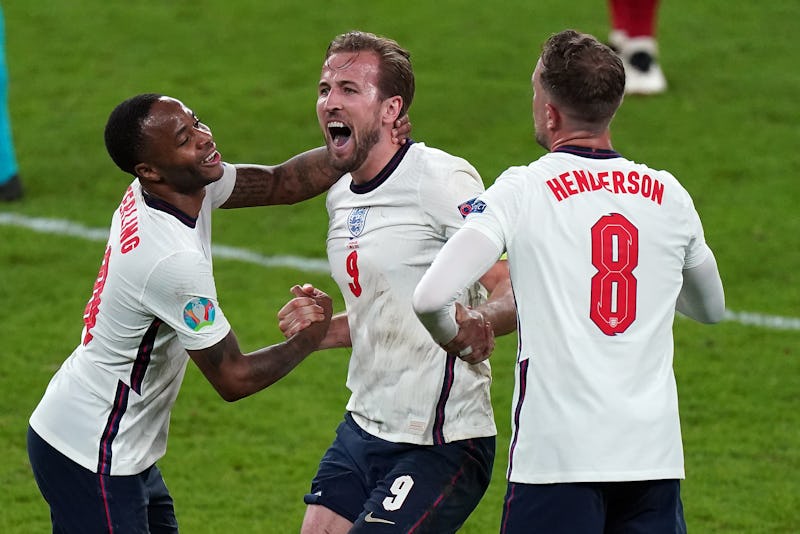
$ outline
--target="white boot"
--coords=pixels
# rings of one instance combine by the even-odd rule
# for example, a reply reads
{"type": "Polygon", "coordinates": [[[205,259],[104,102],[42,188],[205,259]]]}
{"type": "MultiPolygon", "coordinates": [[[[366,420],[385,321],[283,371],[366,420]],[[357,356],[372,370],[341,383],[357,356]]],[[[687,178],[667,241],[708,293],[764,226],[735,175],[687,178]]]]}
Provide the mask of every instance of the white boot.
{"type": "Polygon", "coordinates": [[[667,90],[667,81],[658,62],[658,48],[655,39],[651,37],[637,37],[626,39],[622,44],[619,53],[624,65],[626,77],[625,93],[630,94],[650,95],[662,93],[667,90]]]}

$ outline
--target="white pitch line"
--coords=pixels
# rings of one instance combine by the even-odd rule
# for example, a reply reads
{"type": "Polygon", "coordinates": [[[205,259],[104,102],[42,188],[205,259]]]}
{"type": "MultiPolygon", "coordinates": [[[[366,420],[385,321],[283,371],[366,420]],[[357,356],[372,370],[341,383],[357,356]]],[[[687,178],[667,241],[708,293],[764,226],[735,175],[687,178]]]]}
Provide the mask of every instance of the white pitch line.
{"type": "MultiPolygon", "coordinates": [[[[11,213],[0,213],[0,225],[19,227],[25,228],[40,233],[71,236],[92,241],[106,242],[108,238],[108,230],[92,228],[66,220],[32,217],[11,213]]],[[[327,260],[289,256],[265,256],[250,250],[212,243],[212,254],[217,258],[237,260],[266,267],[287,267],[313,273],[330,273],[327,260]]]]}
{"type": "MultiPolygon", "coordinates": [[[[32,217],[11,213],[0,212],[0,225],[19,227],[46,234],[65,235],[93,241],[107,241],[108,230],[87,227],[67,220],[32,217]]],[[[235,260],[267,267],[286,267],[313,273],[329,273],[329,266],[326,260],[293,256],[266,256],[250,250],[230,246],[215,244],[211,246],[215,257],[235,260]]],[[[796,331],[800,330],[800,318],[767,315],[753,312],[726,310],[724,320],[750,326],[756,326],[771,329],[796,331]]]]}

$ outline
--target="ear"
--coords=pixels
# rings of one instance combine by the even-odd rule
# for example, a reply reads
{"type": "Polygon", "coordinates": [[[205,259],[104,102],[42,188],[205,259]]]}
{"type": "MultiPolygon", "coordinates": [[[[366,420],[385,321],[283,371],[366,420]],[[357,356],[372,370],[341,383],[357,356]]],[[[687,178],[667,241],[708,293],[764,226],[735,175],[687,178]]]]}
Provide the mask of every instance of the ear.
{"type": "Polygon", "coordinates": [[[562,122],[562,117],[557,107],[550,103],[545,104],[546,123],[546,127],[550,130],[556,130],[561,128],[562,122]]]}
{"type": "Polygon", "coordinates": [[[134,167],[134,171],[137,176],[142,180],[149,182],[155,183],[161,181],[161,177],[157,170],[150,165],[145,163],[139,163],[134,167]]]}
{"type": "Polygon", "coordinates": [[[387,99],[383,102],[383,122],[394,125],[395,122],[399,116],[403,105],[403,99],[399,96],[394,96],[387,99]]]}

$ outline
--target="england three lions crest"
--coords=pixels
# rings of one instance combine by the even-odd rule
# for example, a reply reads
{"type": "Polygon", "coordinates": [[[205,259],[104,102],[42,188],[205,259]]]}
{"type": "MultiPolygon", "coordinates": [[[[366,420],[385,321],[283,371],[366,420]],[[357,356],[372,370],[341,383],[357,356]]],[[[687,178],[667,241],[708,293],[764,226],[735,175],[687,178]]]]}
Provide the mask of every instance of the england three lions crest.
{"type": "Polygon", "coordinates": [[[370,207],[358,207],[352,209],[348,217],[348,229],[353,237],[358,237],[364,231],[366,217],[370,207]]]}

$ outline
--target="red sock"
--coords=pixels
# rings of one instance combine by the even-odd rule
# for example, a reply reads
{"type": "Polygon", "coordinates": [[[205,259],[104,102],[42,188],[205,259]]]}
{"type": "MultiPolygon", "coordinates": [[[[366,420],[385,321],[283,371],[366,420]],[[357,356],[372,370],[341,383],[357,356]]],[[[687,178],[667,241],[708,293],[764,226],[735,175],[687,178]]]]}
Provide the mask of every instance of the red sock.
{"type": "Polygon", "coordinates": [[[659,0],[608,0],[612,29],[624,31],[629,38],[646,36],[655,37],[656,19],[659,0]]]}

